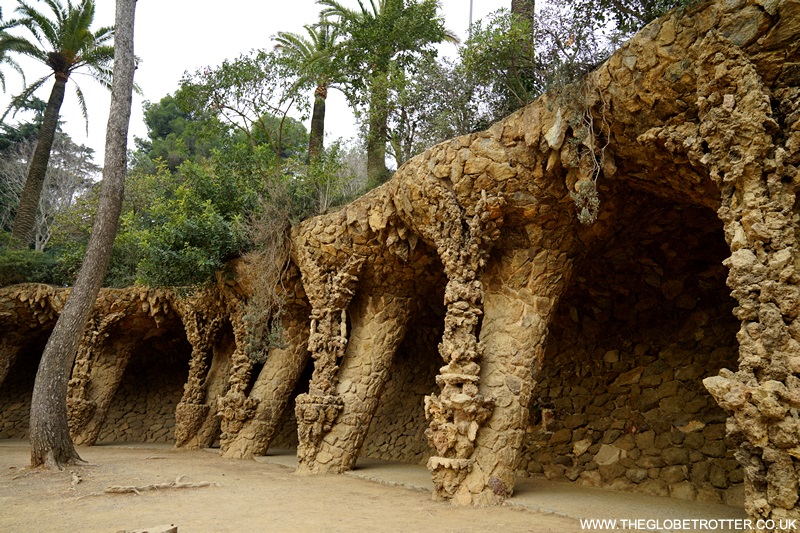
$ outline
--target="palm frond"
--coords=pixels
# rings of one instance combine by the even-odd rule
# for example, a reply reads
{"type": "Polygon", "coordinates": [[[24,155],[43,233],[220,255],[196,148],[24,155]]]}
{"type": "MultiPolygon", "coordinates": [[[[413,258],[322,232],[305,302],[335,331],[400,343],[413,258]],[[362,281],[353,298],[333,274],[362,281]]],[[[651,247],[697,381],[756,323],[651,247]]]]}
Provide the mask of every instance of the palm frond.
{"type": "Polygon", "coordinates": [[[85,99],[84,95],[76,80],[75,82],[75,92],[78,99],[79,104],[81,111],[83,117],[85,122],[85,126],[87,137],[88,135],[88,113],[85,99]]]}
{"type": "Polygon", "coordinates": [[[0,123],[4,122],[9,113],[13,110],[12,116],[14,116],[18,110],[22,108],[22,103],[26,102],[33,94],[37,90],[54,74],[47,74],[26,87],[21,93],[13,98],[0,119],[0,123]]]}
{"type": "Polygon", "coordinates": [[[295,33],[287,32],[280,32],[275,37],[276,43],[275,48],[278,50],[300,59],[310,58],[313,54],[313,44],[304,37],[295,33]]]}
{"type": "Polygon", "coordinates": [[[46,61],[46,56],[45,52],[27,39],[6,33],[0,36],[0,54],[4,55],[11,52],[30,57],[38,61],[42,62],[46,61]]]}
{"type": "MultiPolygon", "coordinates": [[[[343,21],[348,21],[352,22],[356,21],[360,18],[360,14],[356,11],[350,8],[344,6],[336,0],[317,0],[318,5],[327,6],[321,11],[321,15],[327,17],[335,17],[343,21]]],[[[362,11],[364,11],[363,6],[361,4],[362,11]]]]}
{"type": "MultiPolygon", "coordinates": [[[[19,4],[16,11],[21,14],[20,24],[31,32],[42,47],[47,48],[55,48],[55,44],[59,41],[59,33],[56,27],[51,20],[23,0],[18,0],[19,4]]],[[[58,7],[52,7],[52,0],[44,0],[56,13],[58,19],[58,7]]]]}
{"type": "MultiPolygon", "coordinates": [[[[5,55],[4,51],[0,50],[0,64],[4,64],[8,65],[18,73],[22,77],[23,85],[26,85],[26,80],[24,72],[17,62],[10,57],[5,55]]],[[[4,93],[6,90],[5,75],[1,70],[0,73],[0,85],[4,93]]]]}

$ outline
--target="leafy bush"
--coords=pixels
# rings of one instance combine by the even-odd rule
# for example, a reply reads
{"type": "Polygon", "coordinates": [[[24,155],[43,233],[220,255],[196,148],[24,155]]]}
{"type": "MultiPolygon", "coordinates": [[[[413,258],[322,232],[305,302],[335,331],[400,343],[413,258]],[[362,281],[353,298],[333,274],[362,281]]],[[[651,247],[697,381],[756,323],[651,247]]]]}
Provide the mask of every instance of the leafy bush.
{"type": "Polygon", "coordinates": [[[6,246],[10,237],[10,233],[0,232],[0,286],[26,282],[56,284],[62,285],[66,279],[58,264],[58,259],[54,254],[30,250],[9,250],[6,246]]]}
{"type": "Polygon", "coordinates": [[[204,282],[212,278],[215,272],[221,269],[225,261],[238,253],[243,242],[239,219],[226,220],[217,210],[210,200],[199,202],[189,192],[184,188],[177,198],[154,207],[153,212],[165,222],[143,233],[143,257],[136,268],[139,282],[153,286],[163,286],[192,285],[204,282]]]}

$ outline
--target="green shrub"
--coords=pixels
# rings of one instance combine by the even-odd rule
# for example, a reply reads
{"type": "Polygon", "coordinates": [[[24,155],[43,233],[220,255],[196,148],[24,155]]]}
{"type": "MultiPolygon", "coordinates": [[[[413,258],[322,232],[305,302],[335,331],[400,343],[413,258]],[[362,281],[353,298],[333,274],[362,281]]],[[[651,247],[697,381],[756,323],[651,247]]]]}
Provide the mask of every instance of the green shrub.
{"type": "Polygon", "coordinates": [[[33,283],[64,284],[65,278],[59,268],[57,259],[53,254],[31,250],[10,250],[4,247],[0,251],[0,286],[29,282],[33,283]]]}
{"type": "Polygon", "coordinates": [[[163,223],[143,233],[143,257],[137,269],[138,281],[151,286],[181,286],[198,284],[210,280],[216,271],[220,270],[226,261],[238,253],[243,242],[237,219],[228,221],[218,213],[210,200],[197,204],[192,197],[182,197],[170,202],[166,202],[154,209],[157,218],[163,218],[163,223]]]}

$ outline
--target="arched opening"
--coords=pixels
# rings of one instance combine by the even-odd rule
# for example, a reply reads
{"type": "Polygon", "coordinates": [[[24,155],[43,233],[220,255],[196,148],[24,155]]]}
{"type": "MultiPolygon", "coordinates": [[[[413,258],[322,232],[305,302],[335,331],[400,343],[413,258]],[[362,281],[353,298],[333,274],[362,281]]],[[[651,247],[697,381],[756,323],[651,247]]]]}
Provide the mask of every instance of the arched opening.
{"type": "Polygon", "coordinates": [[[187,341],[182,328],[177,324],[162,334],[150,337],[143,335],[144,339],[133,349],[130,362],[125,370],[110,406],[98,438],[98,443],[121,442],[174,442],[175,409],[181,398],[187,377],[191,347],[187,341]]]}
{"type": "Polygon", "coordinates": [[[741,505],[743,500],[742,472],[725,440],[725,420],[727,416],[703,387],[702,378],[716,375],[721,367],[736,368],[738,353],[736,334],[740,325],[731,313],[735,303],[725,285],[727,270],[721,263],[730,253],[723,237],[722,224],[712,209],[672,203],[647,195],[637,214],[619,222],[620,229],[580,265],[553,319],[543,365],[533,396],[530,422],[523,444],[519,469],[524,473],[591,486],[647,493],[684,499],[741,505]]]}
{"type": "Polygon", "coordinates": [[[47,329],[23,345],[17,354],[16,359],[0,389],[0,439],[24,439],[28,437],[31,400],[36,375],[41,357],[52,329],[47,329]]]}
{"type": "Polygon", "coordinates": [[[298,445],[298,435],[297,420],[295,412],[296,399],[299,395],[308,393],[309,389],[309,384],[311,380],[314,368],[314,360],[309,358],[290,396],[290,399],[284,410],[274,436],[270,444],[270,448],[283,449],[296,449],[298,445]]]}
{"type": "Polygon", "coordinates": [[[428,425],[424,411],[424,397],[439,392],[435,379],[443,363],[437,348],[443,333],[445,309],[443,303],[443,289],[446,282],[442,282],[439,290],[432,290],[426,293],[424,302],[420,304],[418,313],[413,316],[406,335],[393,361],[389,379],[386,383],[375,414],[366,436],[361,455],[369,458],[410,463],[425,464],[433,452],[424,435],[428,425]]]}
{"type": "MultiPolygon", "coordinates": [[[[366,434],[360,455],[367,458],[420,464],[424,464],[433,453],[424,434],[428,426],[424,411],[424,397],[440,392],[435,379],[444,363],[437,349],[442,337],[446,310],[444,304],[444,292],[447,282],[442,266],[438,259],[433,260],[425,276],[415,280],[414,296],[416,300],[405,335],[394,357],[375,412],[366,434]]],[[[426,248],[429,257],[435,257],[435,251],[426,248]]]]}

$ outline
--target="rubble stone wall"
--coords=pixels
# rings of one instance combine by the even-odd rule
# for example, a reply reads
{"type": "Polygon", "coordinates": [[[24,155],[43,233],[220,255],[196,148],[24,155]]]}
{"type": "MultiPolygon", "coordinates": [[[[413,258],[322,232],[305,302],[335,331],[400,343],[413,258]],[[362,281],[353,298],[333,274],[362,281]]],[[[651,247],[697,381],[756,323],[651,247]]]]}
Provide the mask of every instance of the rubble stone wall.
{"type": "Polygon", "coordinates": [[[433,452],[423,434],[428,426],[424,411],[423,397],[436,391],[435,378],[442,363],[435,349],[441,338],[441,328],[432,322],[426,326],[418,322],[410,328],[415,334],[408,336],[395,357],[385,388],[362,449],[363,455],[371,458],[410,463],[425,464],[433,452]]]}
{"type": "Polygon", "coordinates": [[[181,398],[188,371],[188,355],[157,353],[139,353],[134,355],[124,374],[120,385],[109,408],[106,420],[99,434],[98,442],[174,442],[175,414],[177,405],[181,398]]]}
{"type": "Polygon", "coordinates": [[[26,349],[10,369],[7,379],[0,388],[0,438],[23,439],[28,438],[29,419],[32,390],[39,359],[38,355],[43,350],[43,346],[33,345],[26,349]],[[25,354],[37,354],[37,357],[25,357],[25,354]]]}
{"type": "Polygon", "coordinates": [[[550,327],[550,339],[532,404],[531,424],[526,433],[519,470],[586,485],[710,502],[743,505],[743,472],[734,457],[734,447],[724,439],[726,415],[702,385],[701,380],[737,363],[738,347],[736,341],[737,322],[731,313],[734,305],[725,286],[726,269],[719,264],[726,254],[721,225],[710,209],[676,206],[667,210],[651,208],[649,223],[629,226],[598,256],[585,260],[550,327]]]}

